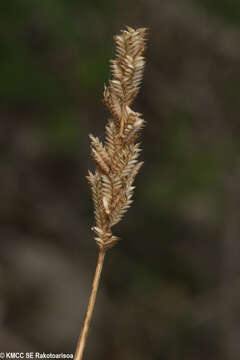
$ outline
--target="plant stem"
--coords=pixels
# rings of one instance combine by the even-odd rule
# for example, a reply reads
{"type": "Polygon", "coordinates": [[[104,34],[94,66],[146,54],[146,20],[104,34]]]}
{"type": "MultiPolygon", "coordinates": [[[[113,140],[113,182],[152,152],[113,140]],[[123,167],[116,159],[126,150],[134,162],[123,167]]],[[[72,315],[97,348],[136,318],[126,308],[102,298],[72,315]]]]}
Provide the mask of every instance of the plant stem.
{"type": "Polygon", "coordinates": [[[92,285],[91,293],[89,299],[88,305],[84,321],[84,324],[80,334],[76,349],[75,355],[74,356],[74,360],[82,360],[83,356],[83,354],[86,344],[88,334],[91,320],[94,308],[95,303],[101,275],[105,254],[106,249],[100,249],[97,262],[96,269],[92,285]]]}

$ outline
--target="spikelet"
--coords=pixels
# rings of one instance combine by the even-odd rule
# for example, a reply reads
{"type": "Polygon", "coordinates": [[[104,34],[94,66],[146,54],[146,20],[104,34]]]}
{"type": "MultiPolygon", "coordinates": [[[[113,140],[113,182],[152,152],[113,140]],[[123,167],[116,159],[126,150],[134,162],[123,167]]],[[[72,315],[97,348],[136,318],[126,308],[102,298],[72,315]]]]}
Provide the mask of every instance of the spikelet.
{"type": "Polygon", "coordinates": [[[94,205],[96,225],[92,228],[96,235],[95,239],[98,246],[102,249],[106,249],[112,247],[118,241],[118,237],[112,234],[111,228],[120,221],[131,204],[134,189],[133,182],[143,162],[138,162],[138,158],[140,153],[140,144],[135,141],[144,125],[145,121],[141,118],[141,114],[134,111],[130,108],[139,91],[140,85],[142,80],[145,62],[143,55],[145,48],[147,30],[143,27],[135,30],[127,26],[120,34],[114,37],[116,45],[116,58],[110,61],[112,74],[112,78],[104,89],[104,97],[103,101],[110,111],[113,119],[109,119],[105,129],[105,145],[97,138],[90,134],[92,156],[96,164],[96,170],[94,174],[89,171],[88,180],[91,187],[94,205]]]}

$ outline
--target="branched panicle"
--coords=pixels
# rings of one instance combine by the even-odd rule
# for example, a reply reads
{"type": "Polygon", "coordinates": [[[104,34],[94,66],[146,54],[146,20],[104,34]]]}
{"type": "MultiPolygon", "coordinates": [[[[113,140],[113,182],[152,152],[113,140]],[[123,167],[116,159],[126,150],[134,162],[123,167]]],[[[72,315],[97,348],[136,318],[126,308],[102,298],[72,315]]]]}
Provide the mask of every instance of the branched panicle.
{"type": "Polygon", "coordinates": [[[143,163],[138,161],[140,150],[140,144],[135,142],[145,122],[142,118],[142,114],[134,111],[130,107],[137,95],[140,87],[143,75],[145,60],[143,56],[146,46],[146,40],[147,30],[144,28],[134,29],[127,27],[120,34],[114,37],[116,45],[116,58],[110,61],[112,73],[112,78],[104,90],[104,97],[103,101],[112,114],[112,118],[108,120],[105,131],[105,145],[96,137],[90,134],[92,156],[96,164],[96,169],[94,174],[89,171],[89,176],[87,177],[91,187],[94,204],[96,225],[93,229],[96,235],[95,239],[98,245],[102,249],[106,249],[113,246],[119,239],[112,234],[111,228],[120,221],[131,204],[134,188],[133,183],[134,179],[143,163]]]}

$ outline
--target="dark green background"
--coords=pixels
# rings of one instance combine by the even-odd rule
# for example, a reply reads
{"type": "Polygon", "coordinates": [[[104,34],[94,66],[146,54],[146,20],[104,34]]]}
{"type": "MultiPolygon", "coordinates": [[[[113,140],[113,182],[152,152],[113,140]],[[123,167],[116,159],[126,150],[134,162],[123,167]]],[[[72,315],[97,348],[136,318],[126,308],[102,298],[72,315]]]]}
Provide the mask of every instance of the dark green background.
{"type": "Polygon", "coordinates": [[[108,113],[101,101],[104,85],[110,77],[109,61],[114,55],[113,35],[126,25],[149,27],[149,42],[144,83],[133,109],[143,113],[147,124],[142,137],[144,166],[137,177],[134,203],[124,220],[116,226],[115,233],[122,239],[116,247],[108,252],[85,358],[95,360],[237,360],[240,356],[239,335],[240,267],[239,262],[240,242],[240,161],[239,156],[240,116],[240,2],[236,0],[150,0],[146,1],[134,0],[51,0],[45,1],[14,0],[0,3],[0,232],[1,242],[0,265],[0,351],[74,352],[88,298],[97,255],[91,227],[94,221],[91,197],[85,176],[93,164],[90,158],[88,133],[103,137],[108,113]]]}

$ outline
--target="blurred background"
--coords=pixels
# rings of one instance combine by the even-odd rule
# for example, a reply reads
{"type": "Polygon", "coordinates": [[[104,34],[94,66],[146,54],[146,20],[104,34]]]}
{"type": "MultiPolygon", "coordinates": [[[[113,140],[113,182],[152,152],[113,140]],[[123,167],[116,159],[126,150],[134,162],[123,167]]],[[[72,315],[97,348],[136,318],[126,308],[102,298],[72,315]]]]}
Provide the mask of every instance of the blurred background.
{"type": "Polygon", "coordinates": [[[85,355],[85,359],[108,360],[235,360],[240,358],[240,241],[240,124],[239,120],[240,108],[240,4],[238,0],[57,0],[45,1],[13,0],[0,3],[0,118],[0,236],[1,240],[0,263],[0,351],[74,352],[84,315],[97,257],[97,249],[90,229],[94,222],[91,196],[85,176],[93,164],[89,154],[89,132],[102,138],[108,113],[101,102],[104,84],[110,77],[109,60],[114,54],[113,36],[126,25],[150,27],[144,83],[134,109],[143,113],[148,123],[143,133],[143,159],[145,164],[136,180],[135,202],[122,222],[116,226],[115,233],[122,239],[118,245],[107,253],[99,295],[85,355]]]}

